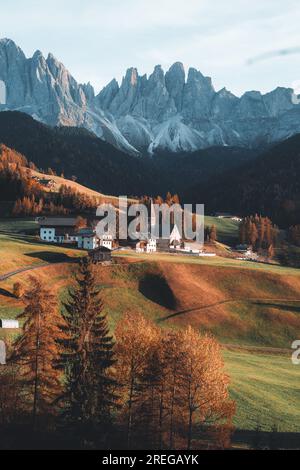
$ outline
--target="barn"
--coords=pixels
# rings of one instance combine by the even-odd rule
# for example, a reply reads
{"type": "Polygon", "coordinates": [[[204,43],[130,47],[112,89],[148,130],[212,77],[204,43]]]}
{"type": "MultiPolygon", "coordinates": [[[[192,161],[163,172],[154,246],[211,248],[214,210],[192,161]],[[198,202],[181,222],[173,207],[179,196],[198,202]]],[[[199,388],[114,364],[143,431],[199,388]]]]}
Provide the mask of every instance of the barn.
{"type": "Polygon", "coordinates": [[[101,246],[91,251],[88,254],[93,263],[96,263],[111,262],[111,250],[105,247],[101,246]]]}

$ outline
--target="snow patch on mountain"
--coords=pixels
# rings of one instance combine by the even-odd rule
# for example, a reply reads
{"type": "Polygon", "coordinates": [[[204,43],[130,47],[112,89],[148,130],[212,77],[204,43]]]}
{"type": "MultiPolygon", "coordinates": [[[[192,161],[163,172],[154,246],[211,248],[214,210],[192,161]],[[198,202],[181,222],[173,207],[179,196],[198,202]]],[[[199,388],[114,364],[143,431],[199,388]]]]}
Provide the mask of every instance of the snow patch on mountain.
{"type": "Polygon", "coordinates": [[[199,149],[203,145],[203,141],[199,132],[190,128],[182,122],[180,117],[175,117],[155,127],[154,130],[155,137],[149,146],[149,152],[151,155],[157,151],[167,151],[175,153],[180,152],[190,152],[199,149]]]}

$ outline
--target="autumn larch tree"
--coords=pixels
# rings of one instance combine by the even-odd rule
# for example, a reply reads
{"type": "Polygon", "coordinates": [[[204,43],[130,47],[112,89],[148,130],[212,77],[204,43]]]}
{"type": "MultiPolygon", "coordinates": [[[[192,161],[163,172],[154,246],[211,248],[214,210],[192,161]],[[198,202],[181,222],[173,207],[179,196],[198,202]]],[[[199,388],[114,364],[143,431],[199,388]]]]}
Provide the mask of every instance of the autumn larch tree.
{"type": "Polygon", "coordinates": [[[19,282],[15,282],[13,286],[13,294],[15,298],[20,299],[24,293],[24,289],[21,283],[19,282]]]}
{"type": "Polygon", "coordinates": [[[182,381],[180,390],[183,408],[181,411],[183,419],[186,419],[187,437],[187,449],[191,449],[193,445],[194,433],[197,428],[198,432],[198,439],[210,433],[218,440],[218,446],[225,446],[228,439],[226,431],[230,431],[231,427],[231,421],[235,411],[235,403],[229,399],[228,385],[229,381],[228,377],[224,372],[224,365],[219,345],[215,339],[207,335],[201,335],[189,326],[183,333],[182,351],[184,355],[184,363],[182,372],[182,381]]]}
{"type": "Polygon", "coordinates": [[[64,335],[61,329],[62,320],[57,311],[57,305],[55,297],[36,277],[30,277],[31,285],[29,290],[24,294],[23,299],[26,305],[25,310],[17,318],[23,322],[22,333],[13,344],[13,353],[11,358],[11,362],[19,367],[19,380],[22,384],[23,388],[23,398],[26,408],[31,416],[34,430],[36,430],[38,425],[38,417],[46,417],[52,414],[55,408],[53,402],[61,392],[61,373],[55,368],[55,364],[59,357],[59,349],[58,340],[63,339],[64,335]]]}
{"type": "Polygon", "coordinates": [[[209,238],[211,243],[212,241],[213,243],[217,241],[217,229],[215,225],[212,225],[210,229],[209,238]]]}
{"type": "Polygon", "coordinates": [[[117,376],[121,389],[122,394],[121,401],[121,422],[125,422],[126,432],[127,447],[130,448],[132,443],[132,434],[138,420],[138,412],[137,408],[140,407],[141,379],[146,370],[153,349],[153,345],[156,344],[157,334],[157,328],[139,313],[133,312],[126,312],[118,322],[115,333],[116,337],[117,369],[117,376]]]}

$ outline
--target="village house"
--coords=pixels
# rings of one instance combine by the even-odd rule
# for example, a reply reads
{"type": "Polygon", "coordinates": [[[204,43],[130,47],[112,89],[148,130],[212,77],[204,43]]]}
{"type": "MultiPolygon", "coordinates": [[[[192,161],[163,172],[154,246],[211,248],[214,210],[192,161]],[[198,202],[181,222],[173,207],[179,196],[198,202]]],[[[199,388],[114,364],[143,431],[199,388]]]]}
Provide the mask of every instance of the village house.
{"type": "Polygon", "coordinates": [[[171,232],[169,237],[164,237],[156,238],[150,234],[145,235],[141,235],[141,240],[136,243],[136,252],[141,253],[143,252],[148,253],[154,253],[158,251],[168,251],[171,249],[176,249],[176,247],[180,247],[182,243],[182,239],[179,231],[176,225],[171,226],[171,232]]]}
{"type": "Polygon", "coordinates": [[[101,246],[89,251],[89,256],[92,261],[94,264],[101,263],[110,263],[112,258],[111,255],[111,250],[103,246],[101,246]]]}
{"type": "Polygon", "coordinates": [[[256,261],[258,258],[258,254],[253,251],[252,246],[250,246],[246,244],[241,244],[236,246],[236,251],[242,255],[242,256],[237,259],[245,260],[249,260],[256,261]]]}
{"type": "Polygon", "coordinates": [[[198,255],[202,252],[203,246],[203,244],[192,241],[188,241],[190,242],[183,242],[181,247],[178,247],[177,249],[185,253],[189,254],[198,255]]]}
{"type": "Polygon", "coordinates": [[[39,179],[37,180],[39,184],[47,188],[52,189],[54,188],[56,184],[54,180],[52,179],[37,178],[39,179]]]}
{"type": "Polygon", "coordinates": [[[88,250],[93,250],[99,246],[99,240],[94,230],[92,229],[87,228],[83,228],[78,231],[77,234],[78,248],[88,250]]]}
{"type": "Polygon", "coordinates": [[[136,252],[139,253],[153,253],[157,251],[157,241],[155,237],[153,237],[149,234],[146,238],[147,239],[139,241],[136,245],[136,252]]]}
{"type": "Polygon", "coordinates": [[[17,320],[9,319],[0,319],[0,328],[3,329],[18,329],[19,327],[19,322],[17,320]]]}
{"type": "Polygon", "coordinates": [[[230,219],[234,221],[241,222],[242,220],[242,218],[238,216],[225,212],[216,212],[215,215],[218,219],[230,219]]]}
{"type": "Polygon", "coordinates": [[[4,341],[2,340],[0,340],[0,365],[6,365],[6,345],[4,341]]]}
{"type": "Polygon", "coordinates": [[[78,239],[76,232],[76,226],[77,220],[76,218],[56,217],[41,217],[36,220],[40,226],[40,239],[46,242],[59,243],[76,243],[78,239]]]}
{"type": "Polygon", "coordinates": [[[40,226],[40,236],[41,240],[51,243],[57,243],[61,244],[66,243],[72,243],[77,244],[78,248],[88,250],[93,250],[100,246],[104,247],[112,251],[114,240],[110,234],[105,234],[99,239],[94,229],[90,228],[82,228],[77,231],[77,218],[57,217],[41,217],[36,220],[40,226]]]}
{"type": "Polygon", "coordinates": [[[113,236],[107,233],[104,233],[100,239],[100,246],[107,248],[110,250],[114,249],[113,248],[113,245],[114,241],[113,236]]]}
{"type": "Polygon", "coordinates": [[[35,181],[39,183],[40,185],[50,189],[52,189],[56,186],[56,182],[53,179],[41,178],[39,176],[33,175],[31,178],[35,181]]]}

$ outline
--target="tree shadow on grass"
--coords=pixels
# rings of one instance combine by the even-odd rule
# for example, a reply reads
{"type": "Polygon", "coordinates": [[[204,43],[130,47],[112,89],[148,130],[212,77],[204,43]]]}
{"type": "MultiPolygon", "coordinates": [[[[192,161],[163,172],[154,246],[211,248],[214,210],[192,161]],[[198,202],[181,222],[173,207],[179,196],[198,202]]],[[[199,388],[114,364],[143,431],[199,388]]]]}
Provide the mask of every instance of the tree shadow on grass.
{"type": "Polygon", "coordinates": [[[154,302],[162,306],[171,310],[175,310],[177,306],[177,302],[172,290],[164,277],[160,275],[154,274],[147,274],[139,283],[139,290],[145,297],[154,302]]]}
{"type": "Polygon", "coordinates": [[[64,253],[59,253],[48,251],[40,251],[42,252],[26,253],[25,255],[30,257],[39,259],[42,261],[49,263],[71,263],[78,262],[78,257],[71,257],[64,253]]]}
{"type": "Polygon", "coordinates": [[[290,305],[288,302],[285,304],[280,303],[266,302],[261,301],[259,302],[254,302],[254,306],[255,305],[262,307],[266,307],[280,310],[285,312],[287,311],[291,312],[300,313],[300,305],[298,306],[294,305],[290,305]]]}
{"type": "Polygon", "coordinates": [[[0,295],[3,296],[11,298],[15,298],[15,296],[10,292],[5,289],[1,288],[0,289],[0,295]]]}

